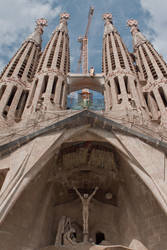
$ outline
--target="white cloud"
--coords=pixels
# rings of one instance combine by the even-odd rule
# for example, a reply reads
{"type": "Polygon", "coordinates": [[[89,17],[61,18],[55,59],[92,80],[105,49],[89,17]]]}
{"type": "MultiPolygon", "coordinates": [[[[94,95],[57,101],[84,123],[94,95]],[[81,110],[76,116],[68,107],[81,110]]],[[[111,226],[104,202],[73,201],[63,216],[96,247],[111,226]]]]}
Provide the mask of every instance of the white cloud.
{"type": "Polygon", "coordinates": [[[53,0],[15,0],[16,1],[10,0],[0,0],[0,69],[2,69],[6,63],[5,57],[11,58],[11,57],[15,52],[21,43],[34,29],[35,25],[35,19],[42,17],[46,18],[50,20],[54,19],[59,14],[61,10],[61,6],[56,5],[56,7],[52,7],[53,0]]]}
{"type": "Polygon", "coordinates": [[[167,17],[166,13],[167,7],[167,1],[165,0],[140,0],[142,6],[145,11],[149,12],[149,13],[151,17],[149,23],[148,21],[148,25],[155,33],[153,43],[154,47],[167,59],[167,45],[166,47],[167,41],[167,33],[166,29],[167,25],[167,17]]]}

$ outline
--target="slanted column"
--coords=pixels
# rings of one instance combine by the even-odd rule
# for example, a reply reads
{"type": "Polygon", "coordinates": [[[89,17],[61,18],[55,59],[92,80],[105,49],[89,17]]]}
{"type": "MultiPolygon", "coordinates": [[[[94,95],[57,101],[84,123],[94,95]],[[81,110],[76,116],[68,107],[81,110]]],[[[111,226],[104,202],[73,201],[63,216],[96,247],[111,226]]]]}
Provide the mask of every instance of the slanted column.
{"type": "Polygon", "coordinates": [[[2,116],[2,113],[10,96],[12,89],[14,85],[11,83],[11,84],[7,86],[4,93],[2,98],[0,102],[0,113],[2,116]]]}
{"type": "Polygon", "coordinates": [[[31,111],[34,112],[36,111],[37,105],[40,100],[40,99],[42,92],[43,85],[44,81],[44,76],[42,75],[41,74],[38,78],[38,83],[37,87],[35,91],[34,97],[33,98],[32,107],[31,111]]]}
{"type": "Polygon", "coordinates": [[[61,108],[60,107],[61,104],[60,104],[62,92],[63,79],[64,81],[63,77],[59,76],[58,79],[56,87],[55,98],[54,97],[54,102],[57,108],[61,108]]]}
{"type": "Polygon", "coordinates": [[[62,97],[61,108],[64,109],[66,108],[67,96],[67,83],[64,83],[63,92],[62,97]]]}
{"type": "Polygon", "coordinates": [[[52,91],[53,86],[54,82],[55,75],[54,74],[50,74],[48,77],[48,81],[46,89],[45,97],[44,102],[46,105],[50,103],[50,102],[52,91]]]}
{"type": "Polygon", "coordinates": [[[17,106],[22,93],[22,89],[20,88],[18,89],[17,89],[16,93],[13,99],[12,104],[9,109],[8,114],[8,119],[10,119],[15,118],[15,114],[16,108],[17,106]]]}
{"type": "Polygon", "coordinates": [[[121,69],[120,62],[119,63],[119,58],[116,46],[115,43],[114,36],[111,32],[110,37],[111,40],[113,51],[115,61],[116,67],[117,70],[121,69]]]}
{"type": "MultiPolygon", "coordinates": [[[[57,67],[59,52],[60,54],[61,47],[60,47],[63,37],[63,36],[62,32],[61,32],[58,37],[57,45],[56,48],[53,59],[53,66],[51,67],[56,68],[57,67]]],[[[61,58],[60,59],[61,61],[61,58]]]]}
{"type": "Polygon", "coordinates": [[[106,111],[109,111],[112,107],[112,103],[111,88],[110,81],[107,80],[105,83],[105,92],[104,90],[105,94],[105,100],[106,98],[105,103],[106,111]]]}

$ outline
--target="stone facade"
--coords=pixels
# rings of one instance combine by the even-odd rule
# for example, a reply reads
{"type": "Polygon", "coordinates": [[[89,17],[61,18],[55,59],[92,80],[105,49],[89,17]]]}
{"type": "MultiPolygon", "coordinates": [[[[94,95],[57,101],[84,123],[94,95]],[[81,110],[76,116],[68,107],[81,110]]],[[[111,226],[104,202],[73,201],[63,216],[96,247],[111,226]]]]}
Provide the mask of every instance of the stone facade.
{"type": "Polygon", "coordinates": [[[75,74],[70,71],[70,64],[69,41],[67,22],[70,14],[64,13],[60,15],[60,21],[46,47],[41,52],[41,46],[43,29],[47,24],[46,19],[38,19],[36,29],[25,41],[1,74],[0,83],[0,229],[0,250],[46,250],[73,249],[94,250],[98,249],[113,250],[125,249],[134,250],[167,250],[166,232],[167,228],[167,160],[166,153],[167,149],[166,96],[166,88],[167,66],[163,59],[139,30],[137,21],[132,19],[128,21],[133,38],[134,53],[130,53],[121,38],[112,21],[112,14],[107,13],[103,16],[105,22],[102,53],[102,72],[97,74],[75,74]],[[97,91],[104,95],[105,111],[94,111],[85,109],[80,111],[67,109],[67,95],[74,91],[87,88],[97,91]]]}

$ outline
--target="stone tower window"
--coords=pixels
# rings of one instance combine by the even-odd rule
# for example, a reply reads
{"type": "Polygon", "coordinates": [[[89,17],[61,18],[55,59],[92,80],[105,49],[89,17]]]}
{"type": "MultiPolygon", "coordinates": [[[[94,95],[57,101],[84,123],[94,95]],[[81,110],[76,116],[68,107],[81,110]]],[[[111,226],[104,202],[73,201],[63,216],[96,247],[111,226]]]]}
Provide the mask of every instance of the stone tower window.
{"type": "Polygon", "coordinates": [[[51,94],[55,95],[56,86],[58,78],[56,75],[54,78],[54,80],[52,88],[51,94]]]}
{"type": "Polygon", "coordinates": [[[5,91],[6,87],[6,85],[3,85],[0,89],[0,101],[5,91]]]}
{"type": "Polygon", "coordinates": [[[105,240],[105,236],[104,233],[100,232],[97,232],[96,235],[96,244],[98,245],[103,241],[105,240]]]}
{"type": "Polygon", "coordinates": [[[16,93],[17,89],[17,88],[18,87],[14,86],[11,91],[9,98],[5,107],[3,111],[3,117],[6,118],[9,110],[9,106],[10,107],[16,93]]]}
{"type": "Polygon", "coordinates": [[[158,89],[163,102],[165,107],[167,107],[167,99],[164,93],[164,91],[162,87],[159,87],[158,89]]]}
{"type": "Polygon", "coordinates": [[[118,77],[115,77],[114,80],[117,92],[117,94],[121,94],[121,91],[118,79],[118,77]]]}
{"type": "Polygon", "coordinates": [[[124,77],[125,86],[127,94],[130,94],[130,90],[129,85],[128,78],[129,77],[125,76],[124,77]]]}

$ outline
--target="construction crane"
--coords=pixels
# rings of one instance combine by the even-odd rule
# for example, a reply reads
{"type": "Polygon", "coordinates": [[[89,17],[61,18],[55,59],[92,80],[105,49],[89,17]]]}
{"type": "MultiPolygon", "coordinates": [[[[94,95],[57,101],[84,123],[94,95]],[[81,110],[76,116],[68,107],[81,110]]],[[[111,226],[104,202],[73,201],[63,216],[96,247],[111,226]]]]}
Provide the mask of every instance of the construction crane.
{"type": "Polygon", "coordinates": [[[83,74],[87,74],[88,72],[88,34],[89,30],[93,15],[94,11],[94,8],[92,7],[90,7],[88,15],[88,21],[85,34],[83,37],[79,37],[77,41],[81,43],[81,48],[80,57],[78,61],[78,65],[77,72],[81,71],[80,70],[81,63],[82,65],[82,72],[83,74]]]}

